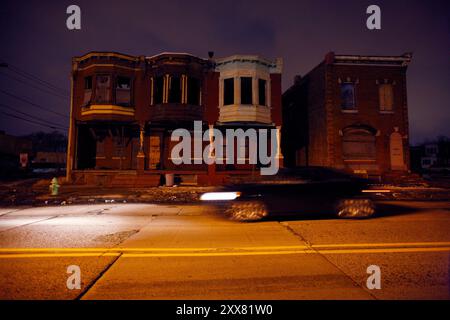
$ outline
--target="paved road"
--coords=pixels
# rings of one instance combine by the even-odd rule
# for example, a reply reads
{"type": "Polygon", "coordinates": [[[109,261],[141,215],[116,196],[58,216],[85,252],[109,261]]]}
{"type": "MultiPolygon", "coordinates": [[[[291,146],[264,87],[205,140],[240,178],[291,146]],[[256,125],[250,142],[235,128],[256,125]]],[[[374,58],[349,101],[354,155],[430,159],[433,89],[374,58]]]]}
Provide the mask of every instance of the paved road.
{"type": "Polygon", "coordinates": [[[300,216],[293,220],[240,223],[225,220],[216,209],[206,206],[169,206],[142,204],[114,204],[27,208],[0,208],[0,299],[269,299],[450,299],[450,202],[392,202],[379,204],[381,211],[379,217],[368,220],[340,220],[323,217],[304,219],[300,216]],[[371,265],[378,265],[381,271],[381,289],[367,290],[367,267],[371,265]],[[66,283],[69,276],[66,269],[71,265],[78,265],[81,271],[81,289],[68,290],[66,283]]]}

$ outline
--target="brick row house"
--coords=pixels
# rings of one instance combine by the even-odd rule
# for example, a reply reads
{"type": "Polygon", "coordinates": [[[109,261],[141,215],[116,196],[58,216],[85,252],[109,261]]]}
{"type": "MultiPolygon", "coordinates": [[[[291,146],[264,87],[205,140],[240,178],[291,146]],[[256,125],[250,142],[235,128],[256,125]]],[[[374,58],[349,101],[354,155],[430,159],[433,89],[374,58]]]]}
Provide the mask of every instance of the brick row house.
{"type": "Polygon", "coordinates": [[[375,56],[339,55],[329,52],[321,63],[303,77],[297,76],[293,84],[283,95],[283,116],[282,147],[285,166],[325,166],[367,176],[379,177],[409,170],[409,147],[406,78],[407,67],[411,60],[410,53],[399,56],[375,56]]]}
{"type": "MultiPolygon", "coordinates": [[[[277,139],[280,139],[281,125],[281,59],[270,61],[257,56],[237,55],[221,59],[203,58],[184,53],[163,53],[153,56],[133,56],[111,52],[92,52],[72,59],[72,87],[71,108],[67,165],[67,179],[73,183],[82,183],[113,186],[151,186],[160,184],[162,176],[168,173],[176,175],[180,182],[203,185],[223,183],[233,176],[254,174],[258,164],[208,164],[196,161],[193,151],[191,164],[175,164],[171,156],[172,149],[177,142],[170,139],[173,131],[180,128],[188,130],[195,138],[194,121],[200,122],[201,130],[214,129],[224,131],[228,128],[269,128],[277,130],[277,139]]],[[[276,149],[278,161],[282,161],[281,151],[276,149]]],[[[246,158],[250,151],[245,150],[246,158]]]]}

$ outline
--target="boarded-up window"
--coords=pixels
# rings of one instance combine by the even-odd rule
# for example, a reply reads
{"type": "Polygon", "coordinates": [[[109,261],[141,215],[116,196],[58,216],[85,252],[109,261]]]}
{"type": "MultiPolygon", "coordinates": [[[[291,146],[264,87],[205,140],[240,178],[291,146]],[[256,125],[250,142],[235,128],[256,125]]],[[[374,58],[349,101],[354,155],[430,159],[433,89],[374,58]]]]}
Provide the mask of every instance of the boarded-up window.
{"type": "Polygon", "coordinates": [[[193,78],[189,77],[188,79],[187,86],[187,103],[190,104],[195,105],[199,105],[200,101],[200,83],[198,79],[193,78]]]}
{"type": "Polygon", "coordinates": [[[131,104],[131,79],[128,77],[119,76],[117,79],[116,94],[116,104],[124,106],[130,106],[131,104]]]}
{"type": "Polygon", "coordinates": [[[168,102],[171,103],[181,103],[181,81],[180,77],[175,76],[171,76],[170,78],[169,87],[169,98],[168,102]]]}
{"type": "Polygon", "coordinates": [[[110,92],[111,86],[111,77],[108,75],[98,75],[96,78],[96,88],[95,101],[99,103],[110,103],[111,101],[111,96],[110,92]]]}
{"type": "Polygon", "coordinates": [[[84,78],[84,94],[83,105],[85,106],[90,104],[92,97],[92,76],[89,76],[84,78]]]}
{"type": "Polygon", "coordinates": [[[250,104],[254,103],[252,101],[252,78],[250,77],[241,77],[241,104],[250,104]]]}
{"type": "Polygon", "coordinates": [[[341,106],[342,110],[356,110],[354,84],[352,83],[344,83],[342,84],[341,85],[341,106]]]}
{"type": "Polygon", "coordinates": [[[97,140],[96,143],[96,157],[104,157],[105,155],[105,139],[101,139],[103,140],[97,140]]]}
{"type": "Polygon", "coordinates": [[[160,143],[161,145],[161,140],[160,136],[150,136],[149,145],[150,143],[149,150],[149,168],[152,169],[159,169],[160,167],[160,162],[161,148],[160,143]]]}
{"type": "Polygon", "coordinates": [[[383,84],[379,86],[379,92],[380,110],[383,111],[392,111],[393,109],[393,86],[390,84],[383,84]]]}
{"type": "Polygon", "coordinates": [[[224,100],[224,105],[230,105],[234,104],[234,78],[227,78],[229,79],[224,79],[224,96],[223,94],[224,100]]]}
{"type": "Polygon", "coordinates": [[[164,82],[164,78],[161,76],[159,76],[154,79],[154,89],[153,87],[154,93],[153,100],[154,104],[161,104],[163,101],[164,82]]]}
{"type": "Polygon", "coordinates": [[[125,151],[125,138],[118,136],[114,136],[112,140],[113,142],[113,157],[124,157],[126,156],[125,151]]]}
{"type": "Polygon", "coordinates": [[[375,160],[376,156],[375,136],[370,132],[366,130],[360,129],[349,129],[344,132],[343,143],[343,153],[344,159],[353,160],[375,160]]]}

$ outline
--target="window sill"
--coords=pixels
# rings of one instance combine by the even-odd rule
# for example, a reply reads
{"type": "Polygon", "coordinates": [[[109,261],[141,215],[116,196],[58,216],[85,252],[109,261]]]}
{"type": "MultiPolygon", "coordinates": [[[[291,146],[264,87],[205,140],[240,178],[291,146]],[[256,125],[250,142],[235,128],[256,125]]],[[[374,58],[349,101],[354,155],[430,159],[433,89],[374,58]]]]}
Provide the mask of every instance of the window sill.
{"type": "Polygon", "coordinates": [[[231,104],[227,105],[223,105],[218,107],[248,107],[265,108],[271,108],[271,107],[266,105],[252,104],[231,104]]]}
{"type": "Polygon", "coordinates": [[[358,110],[345,110],[341,109],[341,112],[344,113],[352,113],[350,114],[358,113],[358,110]]]}
{"type": "Polygon", "coordinates": [[[381,111],[380,109],[379,113],[382,114],[394,114],[394,111],[381,111]]]}
{"type": "Polygon", "coordinates": [[[83,107],[81,110],[81,116],[94,115],[115,115],[130,116],[134,116],[135,112],[135,111],[134,107],[130,106],[131,107],[124,107],[116,105],[106,104],[91,104],[91,105],[87,107],[83,107]]]}

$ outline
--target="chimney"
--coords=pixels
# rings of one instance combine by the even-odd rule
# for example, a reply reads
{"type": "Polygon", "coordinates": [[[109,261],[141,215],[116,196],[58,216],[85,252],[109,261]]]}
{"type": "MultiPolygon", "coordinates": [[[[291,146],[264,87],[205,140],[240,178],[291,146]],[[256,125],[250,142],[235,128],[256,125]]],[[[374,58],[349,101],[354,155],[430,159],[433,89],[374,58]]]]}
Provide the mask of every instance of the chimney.
{"type": "Polygon", "coordinates": [[[325,57],[325,64],[330,64],[334,63],[335,55],[336,54],[332,51],[331,51],[327,53],[325,57]]]}

